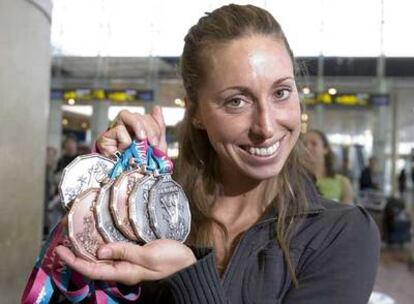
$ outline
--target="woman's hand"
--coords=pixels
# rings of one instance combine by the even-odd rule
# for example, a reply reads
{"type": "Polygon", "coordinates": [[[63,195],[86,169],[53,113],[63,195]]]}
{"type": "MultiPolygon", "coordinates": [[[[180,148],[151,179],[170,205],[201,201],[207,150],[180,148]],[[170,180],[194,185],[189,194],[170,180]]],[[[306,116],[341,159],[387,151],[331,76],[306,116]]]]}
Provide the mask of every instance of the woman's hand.
{"type": "Polygon", "coordinates": [[[108,157],[112,155],[116,152],[125,150],[131,143],[133,139],[143,140],[148,139],[149,143],[166,153],[167,151],[167,146],[165,136],[165,124],[162,112],[160,107],[156,106],[150,114],[143,115],[136,113],[132,113],[126,110],[121,111],[115,119],[110,129],[98,137],[96,143],[98,149],[100,153],[108,157]]]}
{"type": "Polygon", "coordinates": [[[90,262],[75,256],[70,249],[63,246],[59,246],[55,249],[60,258],[70,267],[88,278],[98,280],[113,281],[129,285],[134,285],[144,281],[149,281],[162,279],[174,273],[195,263],[196,259],[190,248],[177,241],[164,239],[154,241],[142,246],[126,243],[113,243],[107,244],[101,247],[98,252],[98,258],[104,262],[90,262]]]}

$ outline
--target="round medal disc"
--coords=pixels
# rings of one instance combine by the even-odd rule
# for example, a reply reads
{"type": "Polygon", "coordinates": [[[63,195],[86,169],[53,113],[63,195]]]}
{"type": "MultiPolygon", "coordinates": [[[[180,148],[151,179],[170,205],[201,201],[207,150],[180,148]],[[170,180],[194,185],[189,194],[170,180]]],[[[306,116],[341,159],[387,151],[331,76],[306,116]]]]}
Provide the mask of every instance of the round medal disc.
{"type": "Polygon", "coordinates": [[[80,257],[92,261],[97,261],[96,253],[99,247],[106,243],[96,228],[96,223],[93,211],[93,206],[98,196],[100,189],[98,188],[91,188],[86,191],[81,193],[74,201],[72,206],[68,214],[68,230],[69,238],[73,246],[74,252],[80,257]]]}
{"type": "Polygon", "coordinates": [[[111,181],[102,187],[97,198],[94,208],[95,218],[96,216],[97,228],[98,230],[106,242],[130,242],[116,227],[111,214],[109,207],[111,191],[114,181],[111,181]]]}
{"type": "Polygon", "coordinates": [[[153,176],[149,175],[150,176],[146,176],[137,183],[131,193],[128,200],[129,210],[129,217],[133,228],[136,235],[143,241],[147,243],[157,239],[157,237],[154,233],[150,225],[149,220],[148,210],[149,192],[156,180],[153,176]]]}
{"type": "Polygon", "coordinates": [[[171,239],[183,242],[185,241],[190,231],[191,225],[191,215],[188,200],[181,186],[173,180],[169,174],[161,177],[150,190],[148,207],[150,222],[154,232],[159,239],[171,239]]]}
{"type": "Polygon", "coordinates": [[[120,175],[117,179],[112,187],[112,191],[110,203],[110,209],[112,213],[114,221],[119,230],[129,239],[134,241],[138,241],[137,235],[136,236],[129,220],[128,212],[128,198],[134,186],[144,175],[138,170],[132,170],[134,171],[125,172],[120,175]]]}
{"type": "Polygon", "coordinates": [[[79,156],[72,161],[63,171],[59,186],[59,191],[62,204],[65,209],[68,209],[73,200],[82,192],[92,188],[100,187],[101,182],[106,179],[115,162],[107,158],[95,153],[91,154],[79,156]]]}

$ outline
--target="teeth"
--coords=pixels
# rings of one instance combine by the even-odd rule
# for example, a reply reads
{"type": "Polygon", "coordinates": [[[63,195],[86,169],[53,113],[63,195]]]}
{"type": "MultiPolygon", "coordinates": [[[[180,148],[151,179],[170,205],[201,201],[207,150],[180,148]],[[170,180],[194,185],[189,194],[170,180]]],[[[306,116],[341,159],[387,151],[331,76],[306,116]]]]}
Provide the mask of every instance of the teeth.
{"type": "Polygon", "coordinates": [[[246,149],[250,154],[254,155],[265,156],[269,156],[275,153],[275,152],[278,148],[280,144],[280,142],[279,141],[274,144],[274,145],[267,147],[260,147],[262,148],[254,147],[250,147],[246,149]]]}

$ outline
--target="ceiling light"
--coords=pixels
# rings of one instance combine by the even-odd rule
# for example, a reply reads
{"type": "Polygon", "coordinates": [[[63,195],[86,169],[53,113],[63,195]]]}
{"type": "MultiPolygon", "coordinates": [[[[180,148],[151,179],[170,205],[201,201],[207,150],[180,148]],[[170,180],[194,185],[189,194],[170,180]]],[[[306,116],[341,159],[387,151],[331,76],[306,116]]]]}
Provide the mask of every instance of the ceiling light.
{"type": "Polygon", "coordinates": [[[334,88],[330,88],[328,91],[329,94],[331,95],[335,95],[337,92],[338,91],[334,88]]]}
{"type": "Polygon", "coordinates": [[[307,87],[303,88],[302,92],[303,90],[303,94],[308,95],[306,94],[310,94],[311,91],[310,88],[307,87]]]}

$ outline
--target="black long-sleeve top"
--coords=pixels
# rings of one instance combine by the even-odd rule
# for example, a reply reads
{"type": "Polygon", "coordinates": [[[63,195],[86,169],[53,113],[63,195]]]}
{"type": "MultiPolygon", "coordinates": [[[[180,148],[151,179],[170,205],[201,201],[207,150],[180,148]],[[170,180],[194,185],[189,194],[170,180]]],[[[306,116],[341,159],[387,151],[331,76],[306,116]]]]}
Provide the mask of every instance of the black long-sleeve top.
{"type": "Polygon", "coordinates": [[[222,277],[217,273],[214,252],[208,248],[194,248],[193,251],[198,260],[195,264],[178,272],[160,282],[150,282],[142,284],[142,295],[137,303],[231,303],[240,304],[244,303],[323,304],[366,304],[374,284],[379,256],[379,236],[377,227],[367,212],[360,207],[331,202],[320,197],[310,185],[310,207],[304,219],[298,226],[291,243],[291,258],[295,267],[299,286],[295,287],[289,274],[282,252],[275,239],[275,215],[270,213],[260,222],[246,231],[234,252],[222,277]]]}

